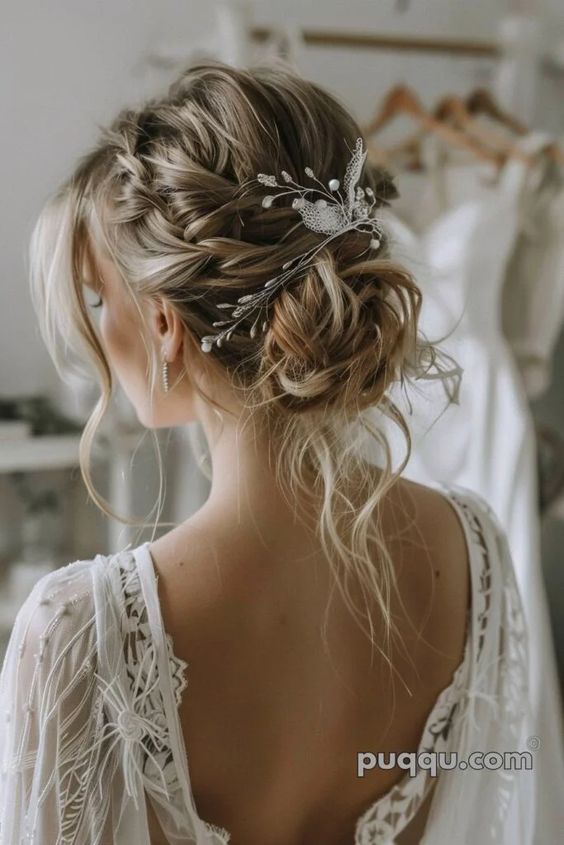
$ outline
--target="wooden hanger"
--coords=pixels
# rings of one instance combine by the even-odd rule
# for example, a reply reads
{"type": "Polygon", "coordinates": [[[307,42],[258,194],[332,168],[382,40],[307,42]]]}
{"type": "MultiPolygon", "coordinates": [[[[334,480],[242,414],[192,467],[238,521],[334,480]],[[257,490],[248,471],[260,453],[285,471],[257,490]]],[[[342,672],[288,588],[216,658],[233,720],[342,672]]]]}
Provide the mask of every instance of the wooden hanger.
{"type": "Polygon", "coordinates": [[[404,85],[397,85],[391,89],[382,101],[378,110],[371,121],[365,128],[365,133],[367,137],[377,133],[394,118],[400,114],[407,114],[417,118],[422,109],[416,96],[413,91],[404,85]]]}
{"type": "MultiPolygon", "coordinates": [[[[483,114],[497,121],[508,128],[516,134],[521,135],[527,134],[531,131],[529,127],[501,108],[489,90],[485,88],[477,88],[469,94],[466,99],[465,104],[469,114],[474,115],[483,114]]],[[[561,164],[564,164],[564,151],[561,150],[556,143],[552,143],[544,149],[556,161],[561,164]]]]}
{"type": "Polygon", "coordinates": [[[467,97],[465,103],[466,108],[470,115],[482,114],[486,115],[504,125],[517,134],[522,135],[527,134],[530,130],[526,125],[500,107],[489,90],[485,88],[475,88],[467,97]]]}
{"type": "Polygon", "coordinates": [[[473,117],[464,101],[456,95],[448,95],[440,100],[435,110],[434,115],[438,120],[450,122],[457,128],[475,137],[484,144],[493,148],[506,157],[510,156],[521,160],[529,167],[532,163],[532,158],[505,137],[482,125],[473,117]]]}
{"type": "MultiPolygon", "coordinates": [[[[377,133],[397,116],[402,114],[411,117],[418,122],[423,129],[437,135],[454,146],[468,150],[482,160],[490,161],[498,165],[503,163],[504,158],[502,154],[484,148],[469,135],[438,119],[424,109],[415,93],[408,87],[404,85],[398,85],[391,89],[373,118],[364,128],[364,132],[367,138],[377,133]]],[[[407,140],[413,144],[413,137],[407,140]]]]}
{"type": "MultiPolygon", "coordinates": [[[[367,138],[377,133],[398,115],[403,114],[410,116],[419,121],[420,106],[413,92],[407,86],[397,85],[391,89],[382,101],[378,110],[369,124],[365,127],[364,132],[367,138]]],[[[412,157],[409,169],[424,169],[420,154],[420,141],[425,132],[420,130],[415,135],[410,137],[400,144],[388,148],[372,145],[368,147],[373,159],[379,163],[388,165],[396,152],[401,153],[406,153],[412,157]]]]}

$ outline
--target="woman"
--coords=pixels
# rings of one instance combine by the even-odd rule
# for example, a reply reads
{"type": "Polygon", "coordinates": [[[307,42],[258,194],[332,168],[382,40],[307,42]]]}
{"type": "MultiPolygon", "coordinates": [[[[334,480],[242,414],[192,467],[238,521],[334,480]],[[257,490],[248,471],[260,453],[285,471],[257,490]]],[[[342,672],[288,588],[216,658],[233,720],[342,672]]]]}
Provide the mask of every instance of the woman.
{"type": "Polygon", "coordinates": [[[96,366],[103,393],[82,436],[82,473],[95,502],[110,512],[91,484],[89,449],[117,378],[147,429],[198,422],[205,432],[213,469],[210,497],[194,515],[159,539],[113,555],[73,563],[42,578],[18,613],[1,677],[3,787],[0,799],[0,843],[151,845],[210,842],[219,845],[350,845],[532,842],[534,816],[528,802],[534,770],[498,763],[502,752],[525,753],[527,648],[521,609],[505,537],[485,502],[467,490],[429,488],[410,482],[391,466],[385,438],[367,423],[363,410],[378,408],[409,432],[386,392],[395,381],[454,376],[440,352],[416,333],[422,296],[413,278],[392,260],[378,211],[395,193],[386,175],[368,168],[358,125],[334,97],[281,65],[240,70],[214,61],[187,69],[162,98],[122,111],[40,215],[31,243],[32,292],[44,336],[61,372],[71,351],[86,355],[96,366]],[[373,436],[383,449],[381,467],[362,459],[363,438],[373,436]],[[497,752],[496,765],[467,764],[470,753],[497,752]],[[456,752],[463,764],[451,766],[438,752],[456,752]]]}

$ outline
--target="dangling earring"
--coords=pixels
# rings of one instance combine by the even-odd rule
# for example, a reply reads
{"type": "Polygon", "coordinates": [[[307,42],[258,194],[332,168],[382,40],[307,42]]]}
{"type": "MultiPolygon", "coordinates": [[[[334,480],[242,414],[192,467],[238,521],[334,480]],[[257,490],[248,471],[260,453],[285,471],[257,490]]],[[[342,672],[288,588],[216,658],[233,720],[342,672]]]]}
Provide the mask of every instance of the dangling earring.
{"type": "Polygon", "coordinates": [[[162,383],[164,392],[167,393],[169,390],[168,367],[168,363],[165,358],[163,353],[162,370],[162,383]]]}

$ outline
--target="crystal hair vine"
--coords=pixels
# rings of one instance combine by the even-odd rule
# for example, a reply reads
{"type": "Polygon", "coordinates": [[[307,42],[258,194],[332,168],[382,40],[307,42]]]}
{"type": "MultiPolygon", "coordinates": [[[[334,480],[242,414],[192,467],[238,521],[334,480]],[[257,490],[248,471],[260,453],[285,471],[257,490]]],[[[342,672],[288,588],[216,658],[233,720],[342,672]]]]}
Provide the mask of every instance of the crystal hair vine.
{"type": "MultiPolygon", "coordinates": [[[[373,213],[376,205],[376,198],[372,189],[358,186],[367,153],[363,148],[363,140],[358,138],[343,179],[343,195],[340,180],[331,178],[327,187],[316,177],[311,167],[305,167],[305,174],[321,187],[304,187],[295,182],[287,171],[280,172],[285,184],[280,184],[275,176],[259,173],[255,181],[265,186],[283,189],[277,193],[263,197],[262,206],[269,209],[278,197],[296,194],[291,206],[298,211],[305,226],[315,232],[328,235],[322,242],[306,252],[282,264],[283,272],[267,281],[263,287],[252,293],[239,297],[237,304],[219,303],[217,307],[223,309],[233,309],[231,319],[213,322],[214,326],[228,326],[218,333],[200,338],[203,352],[209,352],[215,343],[219,348],[224,340],[228,341],[237,326],[251,313],[258,309],[258,314],[249,332],[251,338],[255,337],[261,309],[266,307],[274,294],[298,271],[304,269],[313,258],[332,240],[348,231],[364,232],[371,235],[370,248],[377,249],[381,246],[382,229],[373,213]],[[322,195],[312,201],[304,195],[313,192],[322,195]]],[[[261,329],[264,333],[267,327],[267,321],[263,320],[261,329]]]]}

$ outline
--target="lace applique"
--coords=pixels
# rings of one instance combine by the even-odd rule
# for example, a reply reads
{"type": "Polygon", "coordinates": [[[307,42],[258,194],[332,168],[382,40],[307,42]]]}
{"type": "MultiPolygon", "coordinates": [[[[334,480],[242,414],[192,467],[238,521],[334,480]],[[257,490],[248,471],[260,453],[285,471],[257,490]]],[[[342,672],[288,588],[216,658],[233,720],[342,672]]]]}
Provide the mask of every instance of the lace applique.
{"type": "MultiPolygon", "coordinates": [[[[473,659],[478,666],[482,657],[492,604],[492,572],[491,549],[488,543],[487,524],[464,495],[457,495],[451,488],[448,493],[457,505],[471,536],[469,540],[470,555],[479,555],[478,570],[472,574],[472,606],[468,611],[468,621],[473,620],[471,635],[467,635],[463,661],[455,671],[450,685],[440,693],[424,727],[417,752],[448,752],[452,728],[456,720],[472,716],[471,700],[479,696],[487,698],[493,706],[502,708],[516,739],[523,712],[526,689],[526,630],[516,585],[507,569],[507,560],[503,560],[502,533],[498,534],[497,549],[504,570],[505,618],[499,621],[511,635],[503,637],[503,655],[500,670],[510,683],[500,684],[504,692],[499,696],[485,696],[478,690],[469,690],[469,679],[473,659]]],[[[155,659],[155,652],[135,560],[131,551],[119,553],[118,560],[125,610],[123,637],[128,677],[132,693],[143,691],[131,713],[121,715],[120,728],[125,736],[129,735],[142,744],[144,751],[142,769],[149,783],[156,784],[165,777],[168,799],[181,814],[186,812],[183,802],[182,791],[170,744],[155,659]],[[149,725],[160,727],[160,731],[147,729],[149,725]]],[[[420,809],[435,780],[428,771],[419,769],[414,777],[409,774],[371,805],[357,820],[354,845],[391,845],[420,809]]],[[[166,634],[170,671],[177,706],[187,685],[186,673],[187,663],[175,656],[172,638],[166,634]]],[[[499,785],[500,799],[496,818],[492,821],[493,829],[502,830],[506,807],[512,795],[511,783],[499,785]]],[[[228,845],[231,838],[228,830],[198,817],[208,834],[209,840],[217,845],[228,845]]],[[[483,507],[495,526],[496,518],[484,501],[483,507]]]]}
{"type": "MultiPolygon", "coordinates": [[[[395,838],[415,816],[426,798],[434,780],[427,769],[419,769],[414,777],[408,772],[404,778],[379,799],[358,819],[355,834],[355,845],[393,845],[395,838]]],[[[451,731],[455,718],[463,718],[468,691],[468,680],[472,657],[468,627],[463,660],[454,673],[451,683],[439,695],[425,724],[417,753],[433,752],[438,753],[447,751],[451,731]]],[[[478,581],[478,590],[472,592],[473,607],[468,609],[468,620],[472,618],[473,611],[478,621],[478,629],[472,632],[472,636],[478,635],[477,662],[481,654],[491,606],[491,564],[487,544],[479,521],[462,499],[458,499],[451,490],[450,494],[463,510],[474,537],[472,545],[478,548],[481,554],[481,563],[478,581]]]]}
{"type": "MultiPolygon", "coordinates": [[[[119,561],[123,592],[127,617],[127,633],[133,637],[139,651],[139,644],[143,643],[144,650],[153,649],[152,639],[135,560],[134,555],[130,551],[120,554],[119,561]]],[[[181,704],[183,691],[187,686],[186,672],[188,664],[174,654],[174,644],[170,635],[166,634],[167,649],[175,699],[177,706],[181,704]]]]}
{"type": "MultiPolygon", "coordinates": [[[[427,770],[419,769],[414,777],[409,773],[363,813],[357,821],[355,836],[355,845],[392,845],[394,839],[415,815],[422,804],[433,782],[427,770]]],[[[470,654],[467,641],[463,660],[454,673],[451,684],[440,693],[425,724],[417,753],[434,752],[442,752],[447,749],[449,736],[455,717],[459,713],[468,673],[470,654]]]]}
{"type": "MultiPolygon", "coordinates": [[[[115,560],[118,569],[125,613],[120,619],[129,691],[129,701],[118,699],[114,692],[113,701],[117,714],[114,725],[129,745],[140,744],[142,750],[141,771],[154,790],[161,791],[163,787],[168,802],[182,807],[182,792],[170,744],[170,736],[165,714],[162,691],[160,686],[156,651],[151,633],[135,559],[131,551],[118,553],[115,560]]],[[[172,638],[167,633],[166,640],[170,672],[176,704],[180,705],[183,692],[187,685],[186,669],[188,664],[174,655],[172,638]]],[[[106,698],[112,699],[112,691],[107,689],[106,698]]]]}
{"type": "MultiPolygon", "coordinates": [[[[159,789],[159,782],[164,782],[169,806],[179,818],[186,812],[181,784],[173,755],[156,664],[155,650],[135,558],[130,550],[119,553],[117,557],[125,615],[122,621],[125,659],[130,689],[137,699],[132,712],[124,707],[119,714],[118,720],[122,735],[141,744],[143,751],[142,771],[147,781],[155,790],[159,789]]],[[[181,704],[183,691],[187,686],[187,662],[175,656],[173,638],[165,632],[173,692],[177,706],[181,704]]],[[[229,845],[230,833],[222,827],[199,819],[207,831],[210,844],[229,845]]]]}
{"type": "MultiPolygon", "coordinates": [[[[507,566],[510,556],[507,539],[496,514],[487,502],[481,498],[481,504],[496,531],[496,550],[501,566],[504,570],[503,586],[504,596],[504,616],[500,622],[502,629],[502,637],[500,649],[500,691],[497,697],[492,697],[492,705],[503,714],[504,730],[511,739],[512,748],[517,748],[521,723],[527,711],[528,691],[528,644],[525,620],[516,580],[512,566],[507,566]]],[[[497,782],[497,799],[495,803],[496,816],[492,820],[491,831],[492,841],[500,841],[505,821],[513,796],[514,770],[507,768],[497,782]]],[[[483,587],[488,599],[487,608],[488,612],[491,583],[488,553],[480,521],[464,499],[460,499],[451,491],[451,496],[457,500],[482,548],[484,562],[488,563],[488,574],[481,577],[480,595],[483,587]]],[[[487,623],[487,613],[484,609],[479,616],[480,626],[479,653],[483,646],[484,634],[487,623]]]]}

